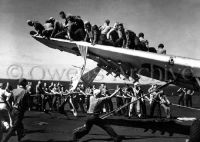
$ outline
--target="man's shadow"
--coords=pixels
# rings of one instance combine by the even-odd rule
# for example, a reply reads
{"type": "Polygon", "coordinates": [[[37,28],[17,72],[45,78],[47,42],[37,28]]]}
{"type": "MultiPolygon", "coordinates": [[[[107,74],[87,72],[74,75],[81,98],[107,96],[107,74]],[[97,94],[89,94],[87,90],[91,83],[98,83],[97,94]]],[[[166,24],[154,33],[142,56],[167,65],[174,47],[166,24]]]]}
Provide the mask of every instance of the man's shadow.
{"type": "Polygon", "coordinates": [[[128,120],[124,119],[106,119],[107,122],[111,125],[123,126],[137,128],[143,128],[145,132],[149,130],[151,130],[153,134],[154,133],[157,131],[160,131],[162,136],[163,135],[166,133],[170,133],[169,134],[171,137],[174,133],[178,134],[189,135],[190,133],[190,125],[186,125],[182,123],[180,123],[172,119],[132,119],[128,120]]]}

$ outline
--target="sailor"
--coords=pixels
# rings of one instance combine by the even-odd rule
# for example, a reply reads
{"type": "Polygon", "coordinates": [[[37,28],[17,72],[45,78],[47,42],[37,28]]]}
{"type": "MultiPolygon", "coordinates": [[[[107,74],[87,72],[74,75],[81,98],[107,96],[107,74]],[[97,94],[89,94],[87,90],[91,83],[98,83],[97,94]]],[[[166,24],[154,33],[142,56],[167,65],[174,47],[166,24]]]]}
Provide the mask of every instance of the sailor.
{"type": "MultiPolygon", "coordinates": [[[[113,111],[113,107],[112,98],[109,98],[105,100],[105,104],[106,112],[108,112],[113,111]]],[[[107,86],[104,82],[103,87],[104,95],[106,96],[110,96],[111,95],[108,89],[107,90],[107,86]]]]}
{"type": "Polygon", "coordinates": [[[78,88],[77,86],[77,93],[78,91],[77,98],[77,104],[80,108],[82,113],[85,113],[84,105],[85,101],[85,92],[84,94],[85,90],[83,84],[80,84],[78,88]]]}
{"type": "Polygon", "coordinates": [[[143,34],[142,32],[138,34],[139,39],[141,43],[145,44],[146,39],[145,41],[144,36],[144,32],[143,34]]]}
{"type": "Polygon", "coordinates": [[[93,91],[96,90],[96,85],[94,83],[92,86],[92,93],[93,95],[93,91]]]}
{"type": "Polygon", "coordinates": [[[160,54],[166,54],[166,50],[164,48],[164,43],[163,45],[162,43],[158,45],[157,53],[160,54]]]}
{"type": "Polygon", "coordinates": [[[71,109],[74,116],[76,117],[77,115],[77,111],[74,105],[74,102],[73,97],[75,93],[71,92],[70,91],[66,89],[64,93],[64,100],[59,107],[59,113],[64,114],[68,117],[66,111],[65,113],[65,109],[64,109],[66,104],[68,103],[71,109]]]}
{"type": "Polygon", "coordinates": [[[188,107],[192,107],[192,96],[194,95],[194,91],[190,89],[187,89],[186,92],[185,96],[186,102],[186,106],[188,107]]]}
{"type": "Polygon", "coordinates": [[[89,42],[93,45],[97,44],[99,41],[100,36],[100,32],[97,26],[98,25],[95,25],[91,26],[90,22],[86,21],[85,24],[85,29],[86,33],[84,41],[89,42]]]}
{"type": "Polygon", "coordinates": [[[52,97],[51,92],[48,86],[47,87],[47,83],[45,82],[43,87],[44,93],[43,106],[43,111],[46,112],[46,103],[48,103],[50,111],[51,109],[52,111],[52,97]]]}
{"type": "Polygon", "coordinates": [[[52,95],[53,94],[52,104],[52,108],[55,112],[58,108],[57,102],[59,102],[59,89],[56,83],[55,82],[51,91],[52,95]]]}
{"type": "Polygon", "coordinates": [[[8,90],[7,88],[7,91],[3,89],[3,83],[0,83],[0,126],[1,124],[3,129],[4,127],[4,130],[8,130],[12,125],[12,121],[10,113],[11,109],[11,107],[8,100],[11,95],[10,89],[8,90]]]}
{"type": "Polygon", "coordinates": [[[178,95],[179,93],[178,97],[179,95],[178,103],[179,105],[183,105],[184,107],[184,97],[186,92],[185,88],[179,88],[177,91],[178,95]]]}
{"type": "Polygon", "coordinates": [[[13,96],[12,92],[13,88],[12,87],[8,82],[7,85],[5,89],[6,102],[9,108],[9,110],[12,106],[12,102],[13,96]]]}
{"type": "Polygon", "coordinates": [[[30,26],[34,27],[37,33],[36,34],[36,35],[43,36],[43,31],[46,29],[44,27],[40,22],[32,20],[27,20],[27,24],[30,26]]]}
{"type": "Polygon", "coordinates": [[[138,82],[135,83],[136,88],[135,86],[135,92],[138,92],[136,93],[137,99],[139,99],[137,102],[136,107],[137,115],[139,118],[144,117],[145,119],[146,115],[146,105],[145,100],[146,96],[144,97],[143,98],[144,94],[143,91],[140,86],[138,82]]]}
{"type": "Polygon", "coordinates": [[[139,50],[140,42],[139,38],[138,38],[134,32],[130,30],[126,30],[125,32],[126,36],[126,48],[131,49],[139,50]]]}
{"type": "Polygon", "coordinates": [[[37,109],[41,111],[43,110],[43,99],[44,91],[42,87],[41,81],[38,81],[37,85],[36,86],[36,90],[37,104],[37,109]]]}
{"type": "Polygon", "coordinates": [[[54,28],[52,32],[51,37],[56,38],[66,39],[67,33],[67,23],[68,25],[67,17],[64,11],[63,11],[59,12],[59,14],[60,18],[64,20],[64,23],[60,22],[56,20],[54,23],[54,28]]]}
{"type": "Polygon", "coordinates": [[[62,91],[62,86],[59,81],[57,84],[58,91],[57,98],[58,98],[57,101],[57,105],[60,106],[61,105],[61,101],[62,95],[64,91],[63,89],[62,91]]]}
{"type": "Polygon", "coordinates": [[[102,35],[108,35],[106,34],[110,31],[111,27],[109,26],[110,22],[110,20],[108,19],[106,19],[103,25],[99,28],[100,30],[102,35]]]}
{"type": "Polygon", "coordinates": [[[149,41],[147,39],[145,42],[145,45],[148,49],[148,51],[150,46],[149,45],[149,41]]]}
{"type": "Polygon", "coordinates": [[[109,45],[112,43],[108,42],[107,35],[107,34],[110,30],[111,29],[110,24],[110,20],[108,19],[106,19],[103,25],[99,27],[100,33],[100,44],[105,45],[109,45]]]}
{"type": "Polygon", "coordinates": [[[60,38],[65,39],[65,35],[67,34],[67,30],[66,26],[62,23],[54,19],[53,26],[54,27],[52,32],[51,35],[52,38],[60,38]]]}
{"type": "MultiPolygon", "coordinates": [[[[161,112],[160,101],[160,97],[159,96],[160,92],[157,91],[150,94],[149,102],[150,100],[150,117],[153,117],[154,113],[155,107],[158,106],[158,111],[160,119],[161,117],[161,112]]],[[[157,88],[157,84],[153,85],[149,88],[148,93],[149,91],[149,93],[156,89],[157,88]]]]}
{"type": "Polygon", "coordinates": [[[84,22],[82,27],[82,25],[80,21],[81,21],[81,19],[76,17],[77,16],[68,16],[67,18],[68,22],[67,27],[67,35],[69,40],[81,41],[84,40],[85,36],[84,26],[84,22]]]}
{"type": "MultiPolygon", "coordinates": [[[[122,105],[123,107],[123,94],[122,90],[119,86],[118,84],[116,87],[116,90],[120,89],[118,93],[116,95],[116,100],[117,108],[121,107],[122,105]]],[[[119,114],[117,115],[122,115],[124,111],[122,110],[124,109],[121,110],[117,112],[119,114]]]]}
{"type": "Polygon", "coordinates": [[[54,83],[52,81],[49,87],[50,92],[53,88],[54,86],[54,83]]]}
{"type": "Polygon", "coordinates": [[[146,39],[144,37],[144,32],[143,34],[142,32],[138,34],[138,37],[140,42],[139,47],[138,45],[139,50],[146,51],[148,51],[148,48],[146,46],[146,39]]]}
{"type": "Polygon", "coordinates": [[[149,46],[149,41],[147,39],[145,43],[147,48],[149,52],[156,53],[157,53],[157,50],[153,47],[149,46]]]}
{"type": "MultiPolygon", "coordinates": [[[[127,83],[126,87],[124,87],[122,91],[123,91],[123,95],[124,101],[123,100],[124,104],[130,103],[132,95],[131,97],[131,90],[132,90],[128,84],[127,83]]],[[[129,116],[129,106],[128,106],[124,108],[125,113],[124,114],[125,116],[129,116]]]]}
{"type": "Polygon", "coordinates": [[[82,16],[75,16],[74,15],[76,24],[78,27],[79,28],[83,30],[84,30],[84,22],[81,17],[82,16]]]}
{"type": "Polygon", "coordinates": [[[27,97],[27,93],[26,88],[27,80],[23,78],[20,78],[18,82],[18,88],[14,89],[13,92],[13,103],[12,116],[13,126],[8,132],[5,136],[5,137],[2,142],[7,142],[12,135],[14,131],[17,131],[18,139],[18,141],[20,141],[24,135],[24,129],[22,121],[23,121],[25,111],[27,110],[28,106],[27,97]]]}
{"type": "Polygon", "coordinates": [[[93,39],[92,30],[92,26],[90,22],[89,21],[85,21],[84,23],[84,27],[86,32],[86,35],[84,41],[92,43],[93,39]]]}
{"type": "Polygon", "coordinates": [[[60,18],[64,20],[64,26],[66,26],[68,24],[67,17],[64,11],[60,11],[59,14],[60,18]]]}
{"type": "Polygon", "coordinates": [[[170,105],[171,104],[169,100],[166,95],[165,95],[163,90],[161,90],[160,93],[159,98],[160,96],[160,102],[161,108],[162,106],[164,110],[166,115],[166,118],[171,118],[170,105]]]}
{"type": "Polygon", "coordinates": [[[111,29],[107,34],[107,39],[109,39],[113,44],[114,46],[114,44],[117,40],[118,38],[119,40],[118,31],[117,33],[118,28],[118,24],[120,23],[117,22],[115,23],[114,23],[113,27],[111,29]]]}
{"type": "Polygon", "coordinates": [[[138,90],[136,90],[135,86],[136,88],[136,84],[134,84],[133,87],[130,87],[129,90],[131,97],[131,102],[132,102],[136,101],[135,103],[131,103],[129,107],[129,114],[128,115],[130,119],[134,112],[136,114],[137,111],[139,111],[139,108],[136,109],[137,105],[138,105],[138,101],[137,100],[136,102],[138,90]]]}
{"type": "MultiPolygon", "coordinates": [[[[100,93],[101,91],[100,97],[105,97],[106,95],[106,90],[104,88],[104,83],[101,83],[99,87],[100,93]]],[[[102,105],[101,108],[102,108],[100,112],[101,113],[106,112],[106,105],[104,100],[101,105],[102,105]]],[[[93,91],[93,93],[95,89],[94,87],[93,91]]]]}
{"type": "Polygon", "coordinates": [[[102,109],[101,107],[102,105],[101,104],[104,100],[112,98],[119,90],[115,91],[112,95],[104,97],[100,97],[101,94],[99,89],[95,89],[93,93],[93,96],[90,97],[90,104],[89,111],[88,111],[90,114],[89,118],[87,119],[85,124],[84,126],[77,129],[75,131],[73,134],[73,137],[74,141],[77,141],[83,137],[87,134],[88,134],[91,129],[93,125],[96,125],[100,127],[106,131],[113,139],[116,142],[120,142],[121,140],[121,139],[110,126],[107,121],[102,119],[99,117],[101,109],[102,109]]]}
{"type": "Polygon", "coordinates": [[[92,94],[92,90],[90,86],[89,86],[85,89],[86,99],[86,108],[87,112],[89,109],[90,101],[90,97],[92,94]]]}
{"type": "Polygon", "coordinates": [[[93,25],[92,28],[92,37],[93,41],[92,39],[92,45],[99,44],[101,44],[100,37],[100,31],[97,25],[93,25]]]}
{"type": "Polygon", "coordinates": [[[68,100],[69,94],[68,96],[69,91],[67,90],[68,89],[64,90],[64,86],[61,87],[61,92],[62,96],[61,103],[59,107],[59,113],[64,114],[66,115],[65,108],[65,104],[68,103],[69,99],[68,100]]]}
{"type": "Polygon", "coordinates": [[[114,46],[119,47],[125,48],[126,46],[126,36],[124,27],[122,23],[119,23],[118,26],[118,33],[119,39],[116,40],[118,41],[116,41],[114,46]]]}
{"type": "Polygon", "coordinates": [[[33,99],[31,95],[33,94],[32,87],[32,82],[28,82],[27,86],[26,87],[27,92],[28,96],[28,106],[29,106],[28,110],[30,111],[32,109],[33,103],[33,99]]]}

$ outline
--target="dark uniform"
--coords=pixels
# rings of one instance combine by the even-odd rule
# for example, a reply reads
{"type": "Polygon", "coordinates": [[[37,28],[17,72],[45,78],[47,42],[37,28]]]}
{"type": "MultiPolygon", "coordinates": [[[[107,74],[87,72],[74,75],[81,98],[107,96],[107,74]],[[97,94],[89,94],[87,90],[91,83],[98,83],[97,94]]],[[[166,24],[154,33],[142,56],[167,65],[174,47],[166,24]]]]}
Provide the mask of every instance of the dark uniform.
{"type": "Polygon", "coordinates": [[[43,102],[44,98],[43,100],[44,91],[42,87],[40,80],[36,86],[36,90],[37,104],[37,108],[38,110],[43,111],[43,102]]]}
{"type": "Polygon", "coordinates": [[[189,89],[188,88],[185,95],[186,103],[187,108],[188,107],[192,107],[192,96],[194,93],[195,92],[189,89]]]}
{"type": "MultiPolygon", "coordinates": [[[[106,112],[108,112],[113,111],[113,107],[112,98],[107,99],[105,100],[105,104],[106,112]]],[[[105,94],[106,96],[110,96],[111,95],[109,91],[105,88],[106,90],[105,89],[105,94]]]]}
{"type": "Polygon", "coordinates": [[[85,92],[84,94],[85,90],[84,86],[80,86],[80,88],[76,91],[81,93],[78,93],[78,97],[77,95],[78,99],[78,104],[83,114],[84,113],[85,113],[84,105],[85,101],[85,92]]]}
{"type": "Polygon", "coordinates": [[[44,89],[44,93],[43,106],[42,104],[43,108],[43,111],[46,111],[46,105],[48,102],[50,110],[52,109],[52,95],[50,95],[51,93],[50,89],[48,89],[50,88],[46,86],[48,85],[44,85],[43,91],[44,89]]]}
{"type": "Polygon", "coordinates": [[[19,86],[18,88],[13,90],[13,99],[14,97],[13,104],[13,108],[11,113],[13,122],[13,126],[8,132],[2,142],[7,142],[11,136],[12,136],[13,132],[17,131],[18,139],[19,142],[24,135],[24,129],[22,121],[23,121],[25,111],[26,111],[28,107],[28,103],[27,98],[28,97],[27,92],[25,89],[26,85],[26,79],[20,79],[19,82],[19,86]]]}
{"type": "Polygon", "coordinates": [[[113,43],[114,46],[114,44],[119,38],[119,36],[117,30],[113,30],[109,33],[110,35],[109,39],[110,37],[110,39],[113,43]]]}
{"type": "Polygon", "coordinates": [[[28,20],[27,22],[29,26],[33,26],[37,32],[38,35],[43,36],[43,32],[45,29],[43,25],[39,22],[38,21],[34,21],[28,20]]]}
{"type": "MultiPolygon", "coordinates": [[[[146,117],[146,104],[144,96],[143,98],[144,95],[143,90],[141,90],[140,86],[137,94],[137,98],[140,98],[141,96],[141,99],[139,99],[139,105],[141,106],[139,106],[141,110],[140,111],[139,113],[144,117],[146,117]]],[[[137,86],[137,88],[138,88],[138,87],[137,86]]]]}
{"type": "Polygon", "coordinates": [[[60,95],[60,91],[59,87],[57,87],[54,83],[54,86],[52,90],[50,91],[53,93],[52,104],[52,108],[55,112],[56,111],[59,109],[60,102],[60,98],[61,96],[60,95]]]}
{"type": "Polygon", "coordinates": [[[86,97],[86,107],[87,111],[88,111],[90,104],[90,97],[92,93],[92,90],[89,86],[88,89],[87,87],[85,91],[86,97]]]}
{"type": "MultiPolygon", "coordinates": [[[[123,100],[124,104],[126,104],[131,102],[131,96],[132,90],[131,92],[131,87],[127,86],[128,87],[125,87],[123,91],[123,95],[124,101],[123,100]]],[[[129,110],[129,106],[128,106],[124,108],[124,115],[127,116],[128,116],[129,110]]]]}
{"type": "Polygon", "coordinates": [[[29,108],[27,109],[31,110],[33,105],[33,97],[32,96],[33,92],[32,83],[30,82],[28,82],[28,86],[27,84],[26,88],[28,96],[28,104],[29,108]]]}
{"type": "Polygon", "coordinates": [[[67,23],[68,31],[68,36],[70,40],[72,40],[79,41],[84,40],[85,37],[84,24],[82,20],[83,19],[78,18],[75,16],[69,16],[68,19],[68,25],[67,23]]]}
{"type": "MultiPolygon", "coordinates": [[[[116,98],[117,108],[118,108],[124,105],[122,97],[123,97],[123,94],[122,89],[120,89],[116,96],[116,98]]],[[[118,111],[118,115],[122,115],[124,111],[123,112],[123,108],[122,110],[118,111]]],[[[118,90],[118,87],[117,88],[118,90]]]]}
{"type": "Polygon", "coordinates": [[[153,117],[155,108],[156,108],[157,105],[158,107],[158,112],[160,119],[161,117],[161,110],[160,101],[159,92],[155,92],[151,94],[153,95],[152,101],[150,107],[150,117],[153,117]]]}
{"type": "Polygon", "coordinates": [[[177,92],[179,95],[178,103],[179,105],[183,105],[184,107],[184,98],[186,90],[184,88],[180,88],[177,92]]]}
{"type": "Polygon", "coordinates": [[[163,108],[165,112],[167,118],[171,118],[170,104],[171,104],[167,97],[164,93],[162,89],[161,91],[160,96],[160,104],[163,108]]]}

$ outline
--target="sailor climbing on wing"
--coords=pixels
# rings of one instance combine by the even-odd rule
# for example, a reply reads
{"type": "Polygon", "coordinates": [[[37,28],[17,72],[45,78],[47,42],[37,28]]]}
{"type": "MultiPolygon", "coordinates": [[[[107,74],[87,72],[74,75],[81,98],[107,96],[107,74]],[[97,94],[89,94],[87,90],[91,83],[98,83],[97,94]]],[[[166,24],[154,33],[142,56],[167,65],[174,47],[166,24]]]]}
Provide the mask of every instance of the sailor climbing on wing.
{"type": "Polygon", "coordinates": [[[99,24],[93,24],[89,22],[91,21],[86,21],[84,22],[82,18],[80,16],[76,16],[71,14],[67,14],[63,11],[62,10],[59,14],[60,18],[64,20],[64,23],[63,23],[59,21],[55,20],[55,18],[51,17],[47,20],[46,21],[44,25],[42,24],[38,21],[31,20],[27,20],[28,25],[34,27],[35,31],[31,31],[30,34],[36,36],[40,36],[49,40],[52,38],[66,39],[72,41],[85,41],[90,43],[93,45],[97,44],[111,46],[131,49],[138,50],[147,51],[162,54],[166,54],[166,51],[163,44],[159,44],[157,52],[154,47],[149,47],[149,45],[147,45],[147,41],[149,43],[145,38],[144,40],[144,33],[140,32],[137,37],[135,32],[125,28],[123,23],[119,22],[115,22],[113,27],[111,29],[110,24],[110,20],[108,19],[105,20],[103,25],[99,27],[97,25],[99,24]],[[133,33],[134,36],[126,36],[128,35],[132,35],[129,33],[133,33]]]}

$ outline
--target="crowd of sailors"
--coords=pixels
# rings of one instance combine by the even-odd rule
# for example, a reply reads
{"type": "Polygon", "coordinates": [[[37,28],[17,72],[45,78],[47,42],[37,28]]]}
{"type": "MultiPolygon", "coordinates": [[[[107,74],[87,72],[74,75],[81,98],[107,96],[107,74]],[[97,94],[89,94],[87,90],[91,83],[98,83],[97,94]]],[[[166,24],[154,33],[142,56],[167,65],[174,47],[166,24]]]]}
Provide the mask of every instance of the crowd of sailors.
{"type": "MultiPolygon", "coordinates": [[[[158,105],[159,115],[161,118],[161,107],[163,107],[165,111],[167,119],[171,117],[170,110],[170,101],[162,90],[152,93],[146,96],[143,90],[140,85],[136,83],[132,85],[127,84],[123,86],[116,85],[116,88],[112,89],[108,89],[106,84],[104,83],[99,86],[94,85],[86,87],[81,82],[78,86],[72,93],[68,87],[68,89],[59,82],[54,84],[53,82],[49,85],[45,82],[38,81],[37,85],[34,87],[30,81],[26,86],[26,90],[28,95],[27,106],[27,110],[34,110],[46,112],[53,112],[57,111],[64,114],[68,111],[71,111],[76,117],[78,112],[84,113],[90,113],[90,108],[91,96],[93,96],[93,90],[99,89],[101,93],[100,97],[110,96],[113,91],[120,89],[114,97],[109,99],[106,99],[101,109],[101,113],[107,113],[114,110],[114,108],[123,106],[124,104],[135,101],[137,102],[115,113],[115,115],[124,115],[129,118],[133,116],[140,118],[147,118],[147,112],[146,109],[147,105],[150,105],[150,113],[148,116],[153,117],[155,108],[158,105]],[[138,101],[137,99],[141,97],[138,101]]],[[[11,84],[7,83],[5,88],[1,82],[0,85],[0,98],[2,102],[6,101],[9,106],[12,107],[12,89],[11,84]]],[[[150,92],[157,87],[156,83],[149,88],[148,92],[150,92]]]]}
{"type": "MultiPolygon", "coordinates": [[[[4,139],[3,142],[7,142],[16,130],[18,135],[18,141],[24,136],[24,130],[23,126],[22,121],[24,117],[24,113],[28,110],[35,110],[45,112],[45,113],[58,112],[68,117],[68,112],[71,111],[76,118],[79,114],[79,113],[83,114],[88,115],[92,114],[92,119],[88,119],[88,122],[94,119],[101,120],[102,124],[97,124],[100,126],[104,124],[103,119],[99,116],[112,112],[113,115],[124,116],[131,120],[132,117],[142,119],[148,118],[152,118],[156,117],[153,111],[157,110],[158,115],[156,116],[162,118],[161,108],[163,108],[165,113],[165,118],[171,118],[171,114],[170,107],[171,103],[166,95],[162,89],[157,89],[159,85],[155,84],[150,87],[146,93],[138,82],[131,84],[126,84],[123,86],[116,85],[116,88],[112,89],[108,89],[105,83],[100,84],[100,86],[93,85],[91,86],[86,86],[85,87],[83,83],[79,83],[75,90],[69,91],[72,85],[68,88],[60,83],[61,82],[48,84],[45,82],[38,81],[36,86],[29,82],[24,79],[20,79],[18,84],[14,89],[8,81],[6,84],[0,83],[0,116],[1,122],[0,127],[0,133],[1,131],[3,125],[4,129],[9,129],[9,130],[4,139]],[[129,103],[130,104],[115,112],[115,108],[119,108],[129,103]],[[150,107],[150,113],[147,115],[147,111],[150,107]]],[[[195,93],[188,89],[184,89],[180,88],[177,92],[179,93],[179,98],[184,92],[187,96],[191,96],[195,93]]],[[[90,128],[77,130],[78,136],[81,131],[89,132],[90,128]]],[[[0,134],[0,141],[2,135],[0,134]]]]}
{"type": "Polygon", "coordinates": [[[177,91],[177,92],[179,95],[178,104],[184,106],[188,107],[192,107],[192,96],[194,95],[194,91],[189,89],[183,88],[179,88],[177,91]]]}
{"type": "Polygon", "coordinates": [[[130,30],[126,29],[125,28],[123,23],[117,22],[114,23],[113,26],[110,26],[110,20],[106,19],[103,25],[99,26],[95,24],[92,24],[88,21],[83,21],[81,17],[79,16],[75,16],[70,14],[66,15],[64,11],[59,12],[60,18],[64,20],[64,23],[61,22],[52,17],[46,20],[44,24],[41,24],[39,21],[29,20],[27,22],[29,26],[33,26],[35,31],[31,31],[31,35],[34,35],[41,36],[48,39],[53,38],[67,39],[73,41],[85,41],[90,43],[93,45],[97,44],[104,45],[119,47],[138,50],[153,52],[153,53],[166,54],[166,50],[164,48],[164,44],[160,43],[157,50],[153,47],[149,47],[149,41],[145,39],[144,34],[142,32],[137,35],[136,33],[130,30]]]}

